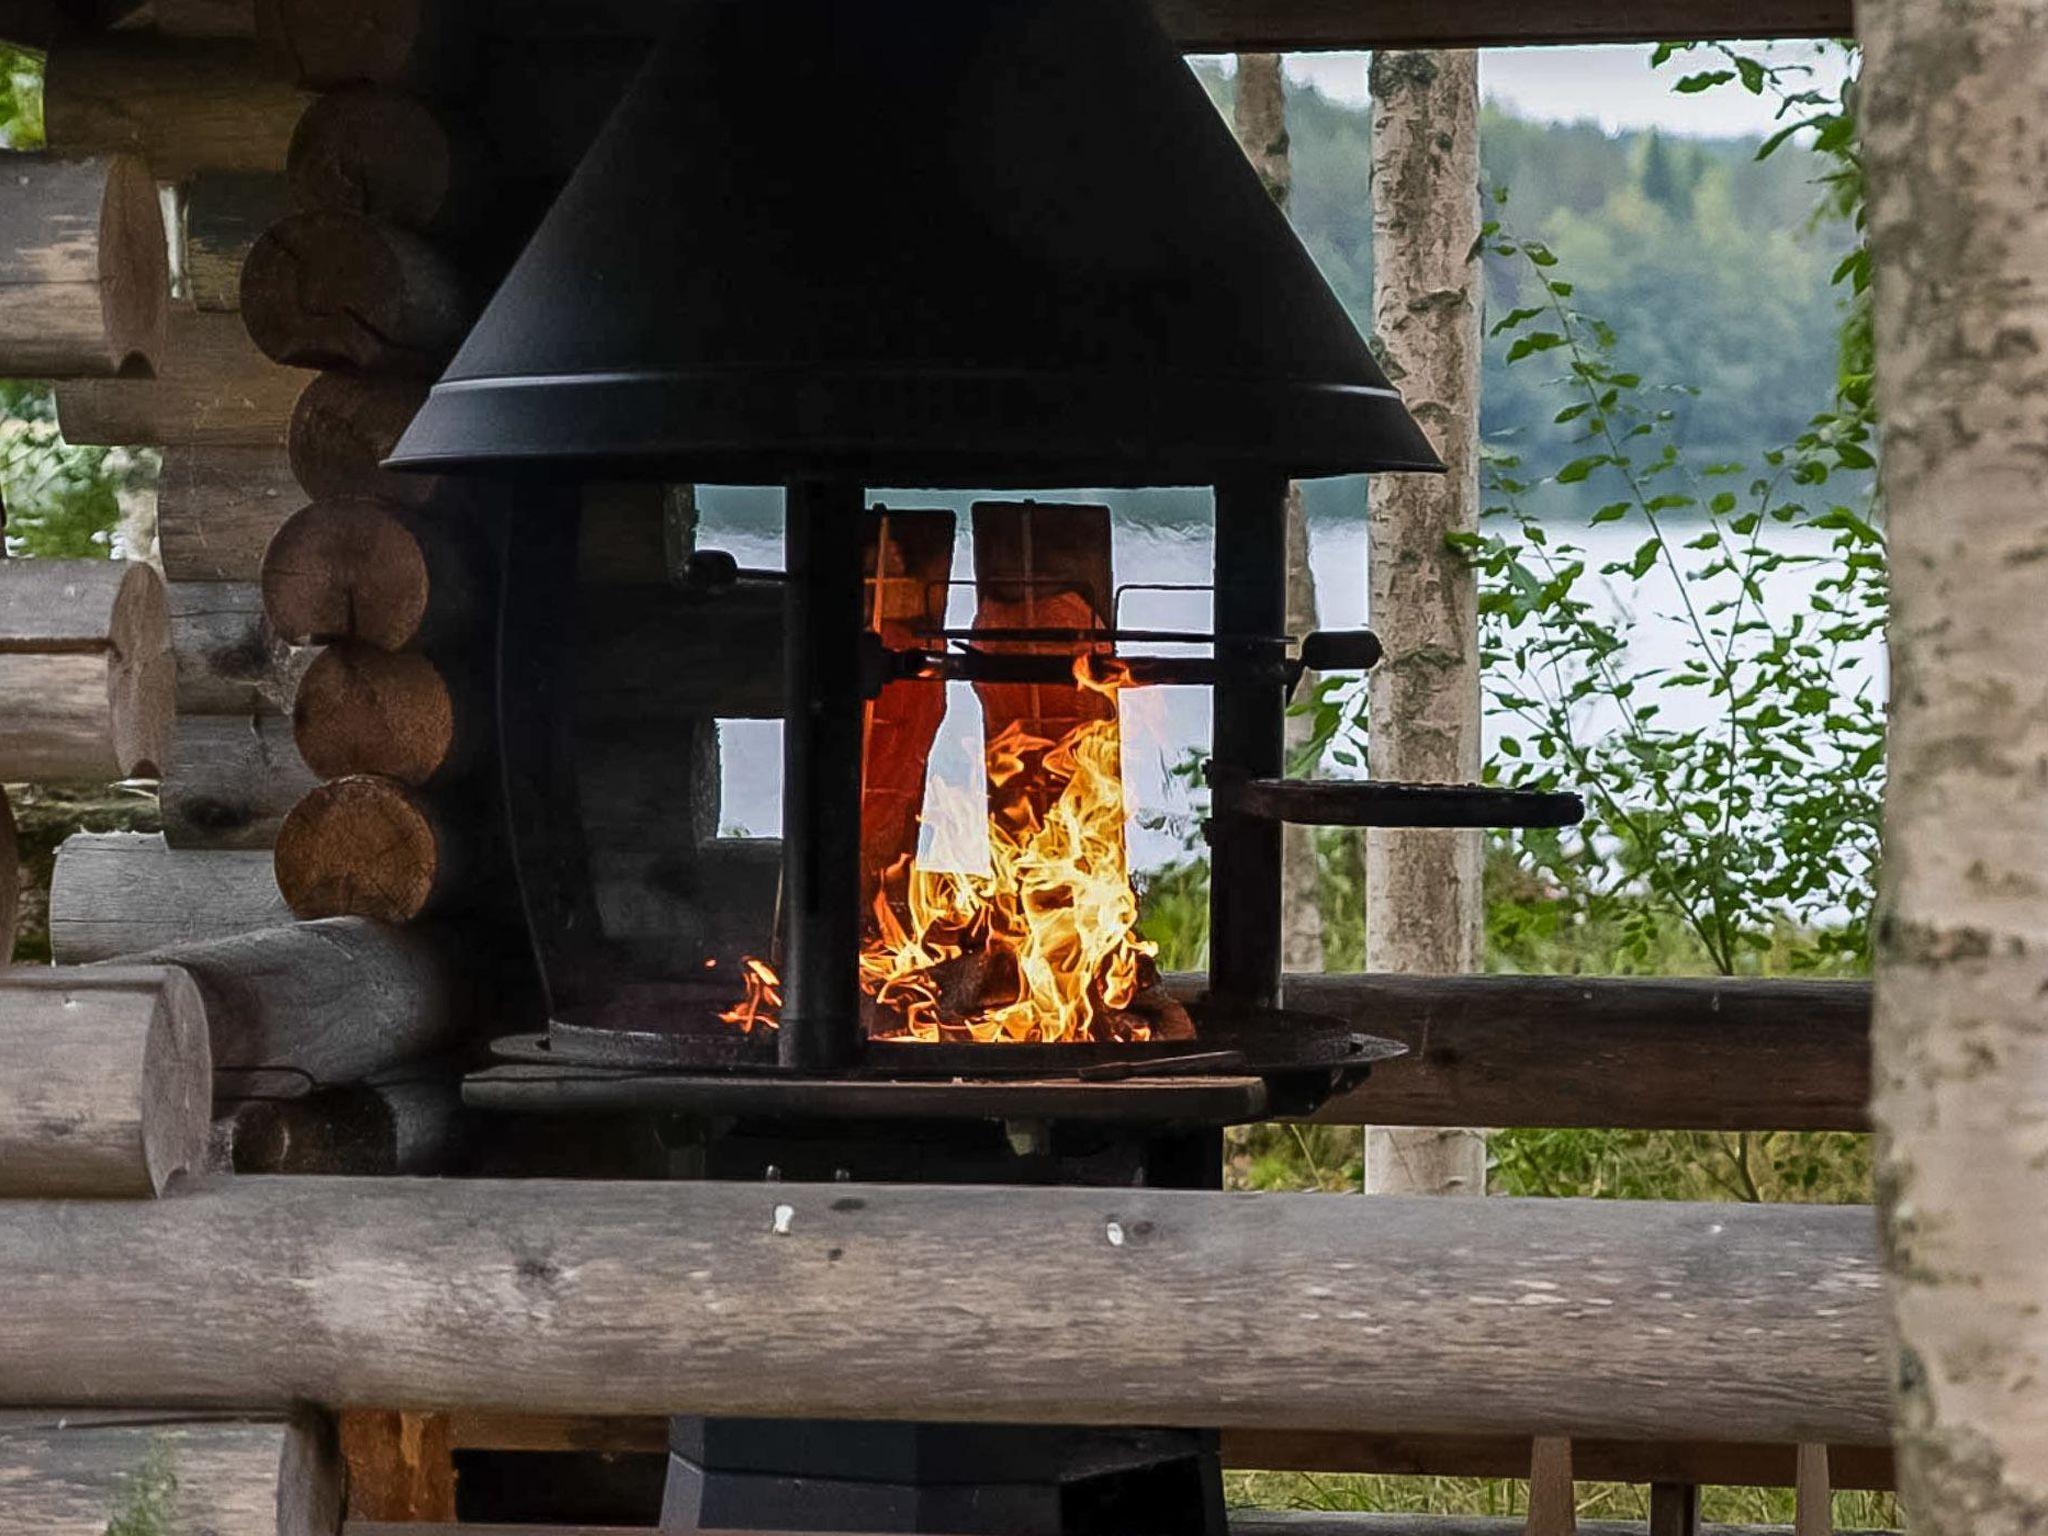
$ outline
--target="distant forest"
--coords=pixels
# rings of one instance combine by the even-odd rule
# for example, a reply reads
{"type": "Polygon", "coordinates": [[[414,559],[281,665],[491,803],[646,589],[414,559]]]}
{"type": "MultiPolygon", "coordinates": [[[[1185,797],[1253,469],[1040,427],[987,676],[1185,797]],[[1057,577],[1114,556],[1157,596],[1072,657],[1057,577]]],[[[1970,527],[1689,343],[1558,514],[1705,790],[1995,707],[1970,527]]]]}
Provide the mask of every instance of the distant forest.
{"type": "MultiPolygon", "coordinates": [[[[1838,296],[1828,279],[1851,242],[1846,227],[1813,227],[1816,162],[1794,144],[1758,163],[1755,140],[1702,140],[1525,121],[1489,106],[1483,117],[1481,147],[1486,185],[1506,187],[1510,200],[1495,213],[1519,236],[1545,239],[1560,257],[1559,273],[1577,284],[1576,305],[1616,326],[1624,362],[1653,384],[1690,385],[1698,394],[1673,398],[1681,438],[1702,460],[1745,458],[1791,440],[1830,397],[1836,370],[1838,296]]],[[[1290,86],[1288,113],[1294,176],[1291,215],[1296,229],[1362,330],[1371,330],[1370,109],[1336,104],[1308,87],[1290,86]]],[[[1540,441],[1559,402],[1541,387],[1557,371],[1529,363],[1507,370],[1495,345],[1489,348],[1482,398],[1484,431],[1540,441]]],[[[1490,263],[1487,306],[1494,315],[1529,302],[1504,264],[1490,263]]],[[[1200,73],[1227,115],[1233,82],[1206,67],[1200,73]]]]}

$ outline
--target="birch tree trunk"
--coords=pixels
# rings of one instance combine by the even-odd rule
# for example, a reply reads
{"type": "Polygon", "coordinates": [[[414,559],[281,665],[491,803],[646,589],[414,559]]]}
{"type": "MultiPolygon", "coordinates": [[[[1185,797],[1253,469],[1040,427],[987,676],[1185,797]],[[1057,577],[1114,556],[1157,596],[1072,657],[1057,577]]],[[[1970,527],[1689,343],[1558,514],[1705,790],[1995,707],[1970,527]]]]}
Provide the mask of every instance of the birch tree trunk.
{"type": "MultiPolygon", "coordinates": [[[[1275,204],[1285,213],[1291,193],[1290,145],[1285,120],[1285,89],[1280,54],[1238,54],[1233,125],[1239,142],[1275,204]]],[[[1316,972],[1323,968],[1323,944],[1314,828],[1289,825],[1283,835],[1283,963],[1286,970],[1316,972]]],[[[1299,483],[1290,484],[1286,512],[1287,568],[1286,621],[1289,634],[1306,634],[1317,625],[1317,608],[1304,505],[1299,483]]],[[[1310,728],[1304,719],[1289,717],[1286,738],[1290,755],[1304,743],[1310,728]]],[[[1313,678],[1303,678],[1303,689],[1313,686],[1313,678]]]]}
{"type": "Polygon", "coordinates": [[[2048,1530],[2048,1217],[2041,1165],[2048,1137],[2048,671],[2048,489],[2048,46],[2048,14],[2037,0],[1869,0],[1857,17],[1867,47],[1861,110],[1870,192],[1885,496],[1894,580],[1890,749],[1873,1031],[1879,1191],[1896,1324],[1900,1485],[1914,1532],[2000,1536],[2048,1530]]]}
{"type": "MultiPolygon", "coordinates": [[[[1371,482],[1368,542],[1369,615],[1387,653],[1371,676],[1369,703],[1371,768],[1375,777],[1400,781],[1471,782],[1480,767],[1480,690],[1474,574],[1445,536],[1477,530],[1480,333],[1479,182],[1477,55],[1468,51],[1382,51],[1371,63],[1375,328],[1388,375],[1448,466],[1445,476],[1389,475],[1371,482]]],[[[1436,974],[1476,971],[1481,928],[1482,834],[1476,831],[1374,830],[1367,835],[1367,970],[1436,974]]],[[[1364,1185],[1371,1192],[1483,1194],[1486,1144],[1479,1129],[1367,1129],[1364,1185]]]]}

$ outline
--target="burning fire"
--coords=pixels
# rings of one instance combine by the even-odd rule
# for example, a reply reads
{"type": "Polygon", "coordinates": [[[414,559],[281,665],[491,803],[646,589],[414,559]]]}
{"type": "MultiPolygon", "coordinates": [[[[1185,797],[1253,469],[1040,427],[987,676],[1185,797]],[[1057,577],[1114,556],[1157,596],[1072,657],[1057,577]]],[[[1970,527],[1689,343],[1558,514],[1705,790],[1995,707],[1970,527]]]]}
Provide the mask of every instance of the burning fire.
{"type": "Polygon", "coordinates": [[[742,1001],[720,1014],[721,1021],[739,1026],[743,1033],[751,1034],[756,1027],[773,1028],[782,1002],[779,977],[768,964],[749,955],[742,964],[745,993],[742,1001]]]}
{"type": "MultiPolygon", "coordinates": [[[[987,792],[934,782],[925,814],[934,847],[958,849],[978,842],[976,822],[985,820],[987,859],[983,870],[926,868],[916,859],[902,859],[882,877],[860,959],[861,984],[875,1011],[870,1030],[877,1038],[994,1043],[1062,1043],[1184,1036],[1190,1032],[1185,1015],[1156,987],[1155,946],[1137,933],[1138,903],[1128,870],[1120,731],[1115,715],[1080,723],[1056,742],[1012,724],[986,746],[987,792]]],[[[746,1028],[771,1024],[779,998],[772,969],[749,957],[746,1001],[721,1016],[746,1028]]],[[[1080,687],[1113,698],[1125,672],[1111,657],[1077,656],[1073,673],[1080,687]]]]}

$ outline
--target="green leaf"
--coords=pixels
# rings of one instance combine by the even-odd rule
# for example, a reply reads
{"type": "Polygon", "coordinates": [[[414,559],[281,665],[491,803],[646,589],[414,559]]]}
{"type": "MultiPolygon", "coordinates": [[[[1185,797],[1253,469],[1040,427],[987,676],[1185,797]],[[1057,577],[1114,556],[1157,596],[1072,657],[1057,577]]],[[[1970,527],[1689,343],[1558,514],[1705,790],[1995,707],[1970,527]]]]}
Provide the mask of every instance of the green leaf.
{"type": "Polygon", "coordinates": [[[1682,78],[1674,85],[1674,90],[1681,94],[1696,94],[1736,78],[1734,70],[1717,70],[1696,73],[1682,78]]]}

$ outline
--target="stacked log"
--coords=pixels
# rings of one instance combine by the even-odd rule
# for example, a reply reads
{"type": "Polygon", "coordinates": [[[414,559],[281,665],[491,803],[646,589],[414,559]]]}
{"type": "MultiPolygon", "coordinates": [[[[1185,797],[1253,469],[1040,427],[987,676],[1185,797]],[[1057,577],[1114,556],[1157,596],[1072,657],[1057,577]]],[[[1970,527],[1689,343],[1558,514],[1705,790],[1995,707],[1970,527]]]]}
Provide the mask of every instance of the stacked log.
{"type": "Polygon", "coordinates": [[[168,758],[174,677],[165,589],[153,570],[137,563],[90,560],[24,560],[0,562],[0,699],[0,781],[101,783],[134,777],[157,777],[168,758]]]}
{"type": "Polygon", "coordinates": [[[168,295],[167,248],[155,185],[142,161],[126,154],[75,160],[24,154],[9,157],[6,193],[0,200],[0,374],[32,378],[148,377],[164,345],[168,295]]]}
{"type": "Polygon", "coordinates": [[[147,1197],[161,1192],[172,1174],[202,1171],[208,1141],[212,1075],[205,1016],[199,993],[188,975],[168,967],[103,974],[66,968],[25,967],[0,972],[0,1197],[147,1197]]]}

